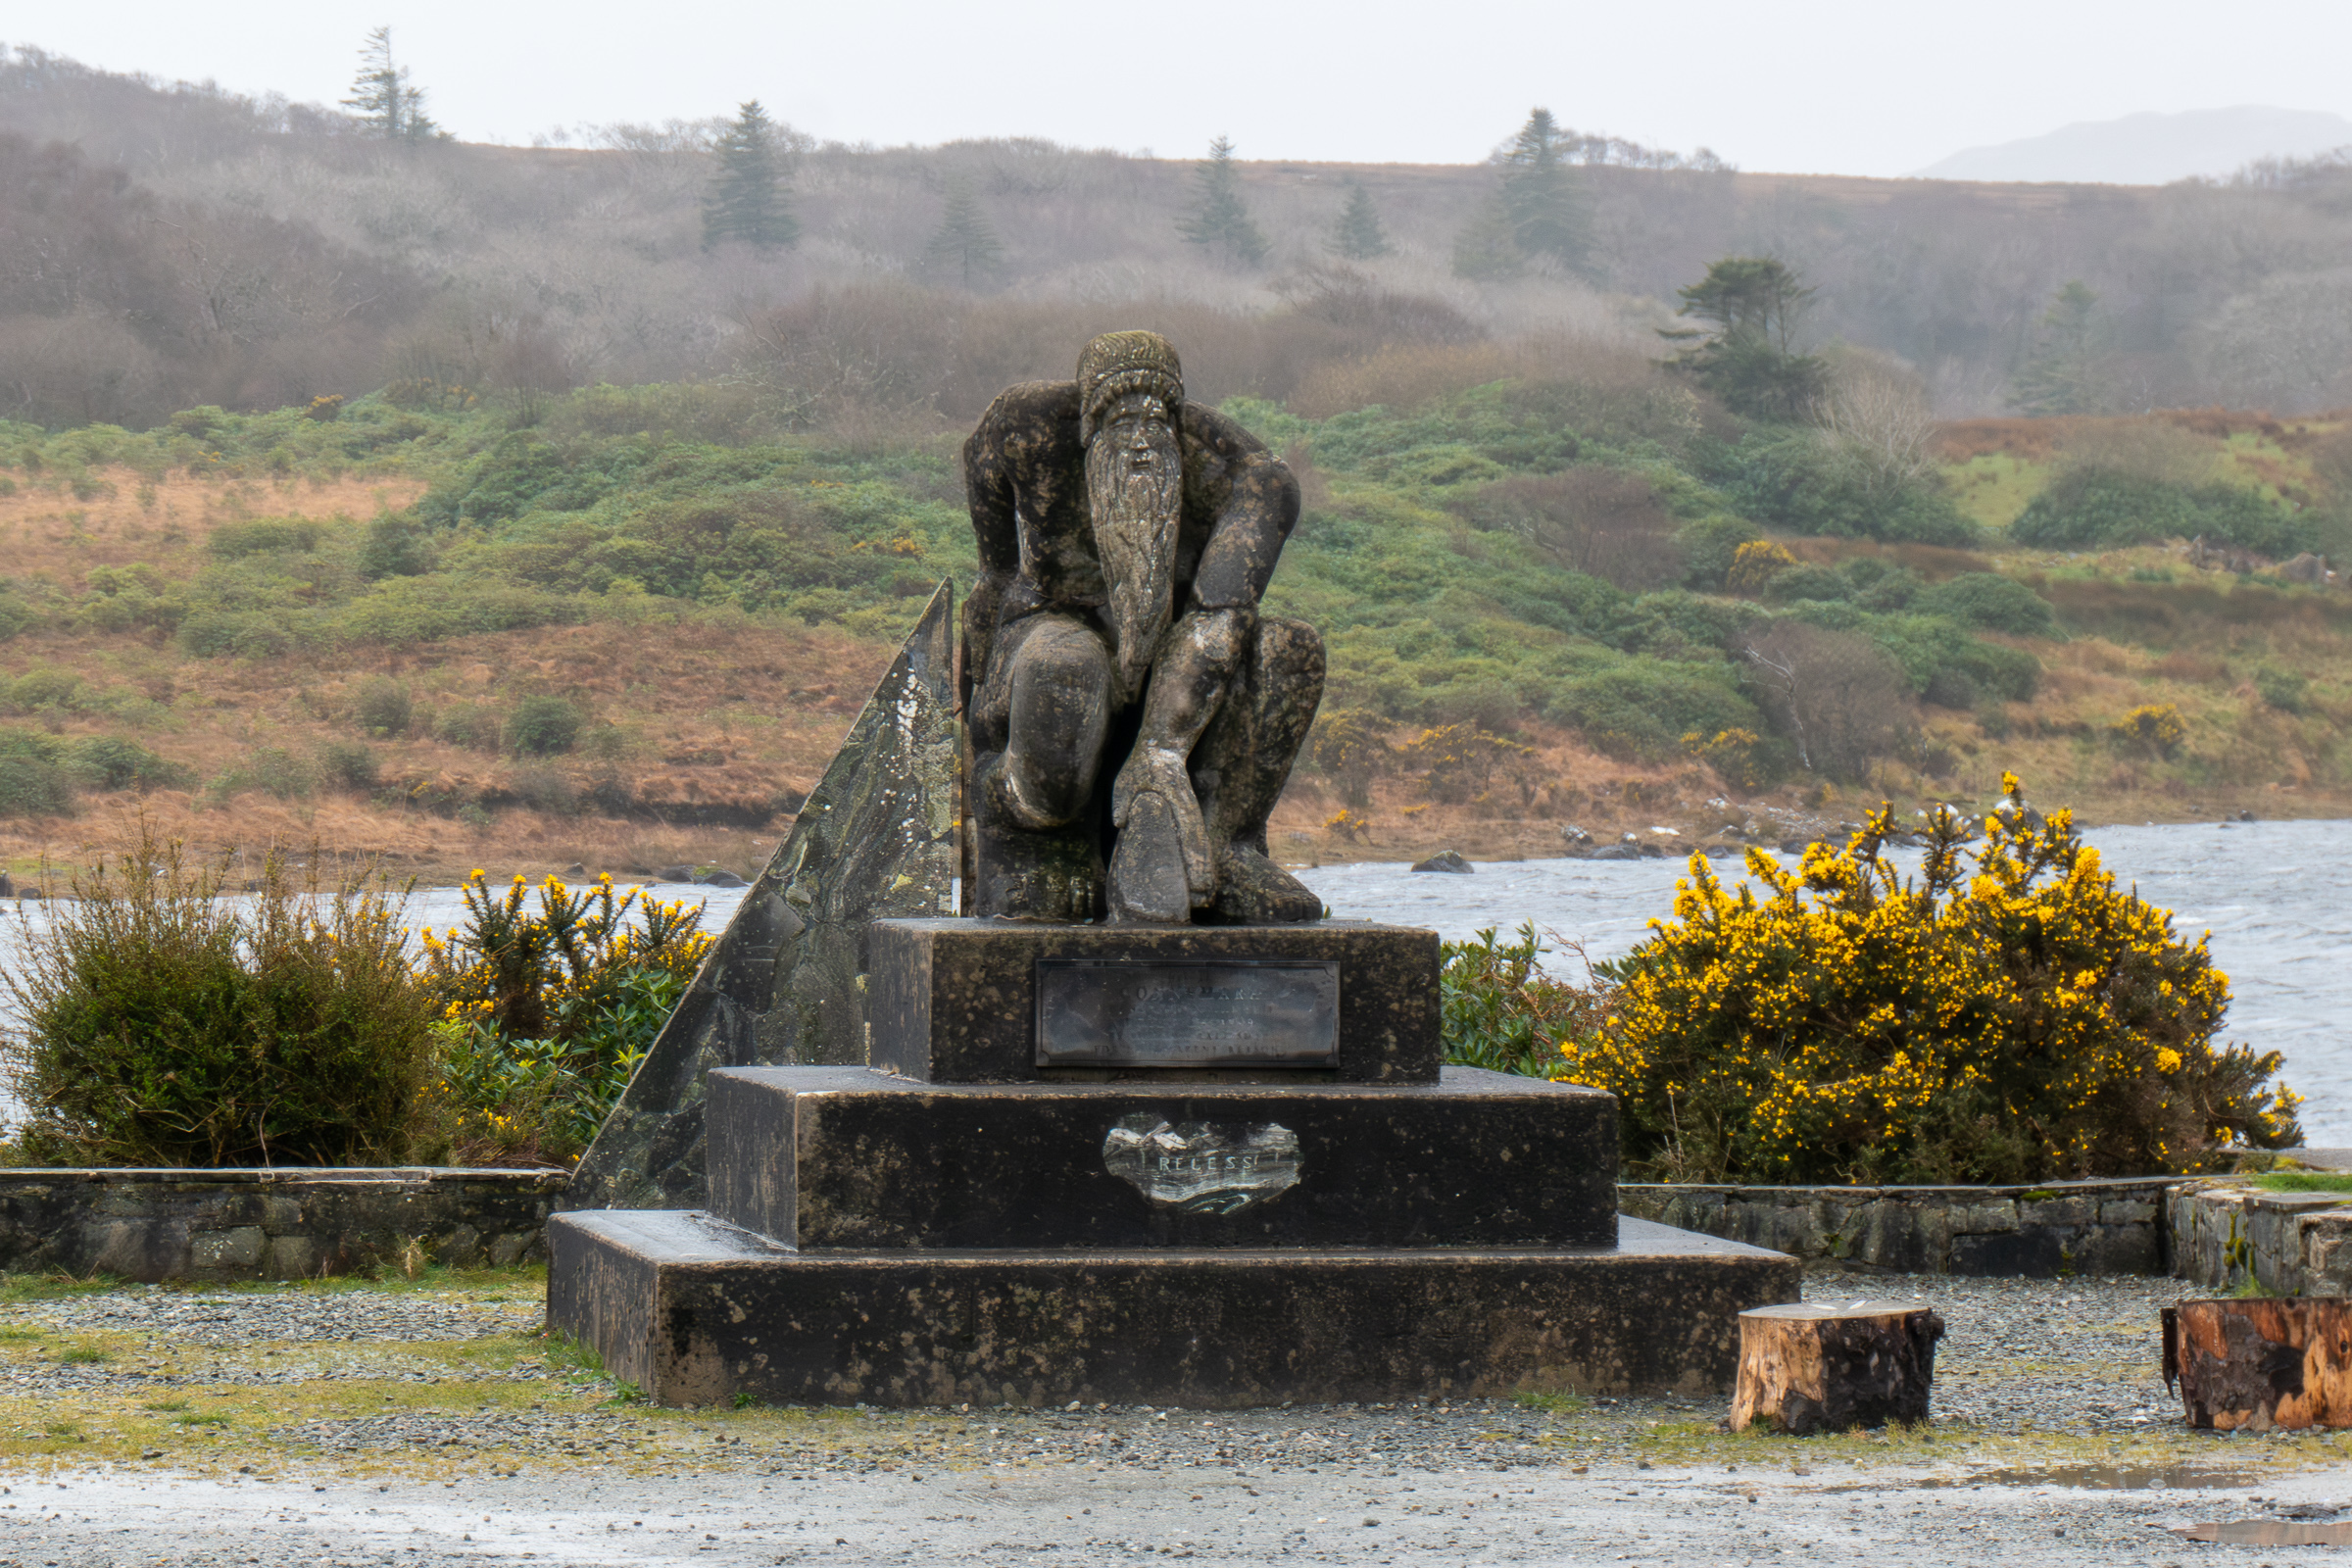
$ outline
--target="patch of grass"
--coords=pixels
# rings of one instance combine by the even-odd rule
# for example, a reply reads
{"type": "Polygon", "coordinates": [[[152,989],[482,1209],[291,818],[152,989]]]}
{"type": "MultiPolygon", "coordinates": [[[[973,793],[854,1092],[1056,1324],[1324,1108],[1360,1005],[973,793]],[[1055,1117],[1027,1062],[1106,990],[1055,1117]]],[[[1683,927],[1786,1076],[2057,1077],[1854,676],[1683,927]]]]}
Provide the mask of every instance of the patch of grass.
{"type": "Polygon", "coordinates": [[[0,1274],[0,1303],[65,1298],[103,1293],[121,1289],[124,1282],[116,1276],[101,1274],[78,1277],[67,1273],[31,1274],[0,1274]]]}
{"type": "Polygon", "coordinates": [[[27,1325],[18,1324],[0,1325],[0,1342],[37,1342],[45,1337],[43,1331],[27,1325]]]}
{"type": "Polygon", "coordinates": [[[1541,1410],[1555,1414],[1572,1414],[1585,1412],[1592,1408],[1592,1398],[1581,1395],[1527,1392],[1513,1396],[1513,1401],[1523,1407],[1541,1410]]]}
{"type": "Polygon", "coordinates": [[[2352,1174],[2305,1172],[2273,1172],[2257,1176],[2255,1184],[2266,1191],[2311,1193],[2338,1193],[2352,1195],[2352,1174]]]}
{"type": "Polygon", "coordinates": [[[218,1412],[190,1412],[175,1415],[171,1424],[187,1427],[227,1428],[235,1424],[230,1416],[218,1412]]]}
{"type": "Polygon", "coordinates": [[[551,1329],[546,1333],[544,1358],[550,1370],[581,1372],[601,1376],[605,1369],[602,1355],[595,1348],[561,1329],[551,1329]]]}
{"type": "Polygon", "coordinates": [[[97,1347],[85,1345],[77,1345],[67,1348],[58,1358],[64,1364],[103,1364],[112,1358],[110,1352],[97,1347]]]}
{"type": "Polygon", "coordinates": [[[167,1413],[185,1411],[190,1408],[189,1401],[183,1398],[176,1398],[142,1403],[141,1408],[152,1412],[167,1413]]]}
{"type": "Polygon", "coordinates": [[[458,1269],[428,1263],[412,1278],[395,1267],[387,1267],[380,1278],[353,1275],[319,1279],[244,1281],[200,1287],[205,1293],[229,1292],[249,1294],[291,1292],[337,1295],[359,1293],[413,1293],[453,1295],[482,1291],[495,1293],[475,1298],[484,1301],[544,1298],[547,1267],[542,1263],[484,1269],[458,1269]]]}

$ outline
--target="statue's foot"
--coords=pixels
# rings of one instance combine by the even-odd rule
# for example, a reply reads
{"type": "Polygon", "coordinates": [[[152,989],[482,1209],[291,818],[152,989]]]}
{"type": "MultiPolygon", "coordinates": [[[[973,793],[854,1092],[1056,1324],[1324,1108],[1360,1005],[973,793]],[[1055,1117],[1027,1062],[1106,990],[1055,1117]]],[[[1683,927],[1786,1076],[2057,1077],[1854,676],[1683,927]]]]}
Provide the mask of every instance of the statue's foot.
{"type": "Polygon", "coordinates": [[[1185,924],[1192,918],[1192,892],[1185,871],[1181,834],[1175,810],[1162,796],[1152,794],[1137,797],[1114,848],[1108,874],[1110,918],[1119,922],[1185,924]]]}
{"type": "Polygon", "coordinates": [[[1282,924],[1310,922],[1322,917],[1325,906],[1319,896],[1256,850],[1229,844],[1219,858],[1219,884],[1216,899],[1203,915],[1204,921],[1223,924],[1282,924]]]}

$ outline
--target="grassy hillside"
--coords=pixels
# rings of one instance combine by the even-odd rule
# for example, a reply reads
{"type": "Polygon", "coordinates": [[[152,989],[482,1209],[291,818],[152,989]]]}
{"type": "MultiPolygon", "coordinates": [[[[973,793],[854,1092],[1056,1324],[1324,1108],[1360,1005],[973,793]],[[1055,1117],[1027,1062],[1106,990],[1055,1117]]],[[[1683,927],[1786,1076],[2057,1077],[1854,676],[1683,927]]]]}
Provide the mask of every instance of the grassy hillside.
{"type": "MultiPolygon", "coordinates": [[[[1277,820],[1277,850],[1293,859],[1413,853],[1450,843],[1481,855],[1554,853],[1562,828],[1702,837],[1769,803],[1793,823],[1851,819],[1865,799],[1986,801],[2003,766],[2097,817],[2343,813],[2351,805],[2352,597],[2279,576],[2279,556],[2343,538],[2347,424],[2205,415],[1946,426],[1936,472],[1888,477],[1863,451],[1809,430],[1740,424],[1647,367],[1523,373],[1448,389],[1419,363],[1387,368],[1378,405],[1325,413],[1308,399],[1226,404],[1292,461],[1307,505],[1270,597],[1324,627],[1333,655],[1324,724],[1277,820]],[[2161,526],[2181,517],[2224,544],[2234,527],[2275,547],[2198,564],[2161,526]]],[[[447,409],[406,393],[252,416],[191,410],[150,431],[0,429],[0,849],[13,866],[122,838],[132,810],[207,846],[317,840],[443,878],[470,867],[645,869],[684,860],[748,868],[766,854],[930,588],[971,570],[953,435],[794,434],[728,387],[651,386],[447,409]]]]}

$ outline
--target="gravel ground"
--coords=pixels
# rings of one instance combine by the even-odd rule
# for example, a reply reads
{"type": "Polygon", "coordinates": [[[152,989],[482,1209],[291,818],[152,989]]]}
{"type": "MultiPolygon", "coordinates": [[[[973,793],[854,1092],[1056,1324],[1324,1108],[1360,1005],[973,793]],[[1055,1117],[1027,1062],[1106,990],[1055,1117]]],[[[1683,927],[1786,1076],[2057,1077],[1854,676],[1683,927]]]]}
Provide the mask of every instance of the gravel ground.
{"type": "Polygon", "coordinates": [[[2328,1436],[2225,1438],[2186,1433],[2157,1375],[2156,1309],[2181,1293],[2173,1281],[1979,1281],[1821,1275],[1807,1286],[1814,1299],[1918,1296],[1945,1316],[1935,1423],[1919,1432],[1795,1440],[1721,1432],[1726,1400],[1485,1400],[1212,1412],[1093,1406],[1076,1410],[662,1410],[616,1401],[612,1385],[542,1338],[537,1283],[523,1276],[452,1290],[178,1292],[143,1287],[0,1307],[0,1565],[791,1562],[1095,1563],[1151,1554],[1234,1562],[1753,1562],[1788,1556],[1945,1564],[1955,1556],[2167,1564],[2221,1553],[2242,1562],[2319,1561],[2325,1548],[2196,1546],[2161,1529],[2192,1520],[2334,1516],[2352,1497],[2347,1448],[2328,1436]]]}

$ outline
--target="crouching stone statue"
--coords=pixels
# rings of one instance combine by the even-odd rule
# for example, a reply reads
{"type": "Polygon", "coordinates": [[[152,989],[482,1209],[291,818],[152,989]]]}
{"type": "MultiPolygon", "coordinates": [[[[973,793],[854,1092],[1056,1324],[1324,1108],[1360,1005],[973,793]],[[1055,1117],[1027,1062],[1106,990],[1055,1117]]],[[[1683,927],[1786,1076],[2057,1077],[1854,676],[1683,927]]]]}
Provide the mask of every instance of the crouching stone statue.
{"type": "Polygon", "coordinates": [[[1259,615],[1258,605],[1298,511],[1298,485],[1284,464],[1232,419],[1184,398],[1179,357],[1156,333],[1124,330],[1087,343],[1074,381],[1022,383],[998,396],[963,448],[981,572],[962,620],[961,690],[973,752],[968,805],[976,835],[971,912],[1041,920],[1255,923],[1313,920],[1321,901],[1267,858],[1266,823],[1322,695],[1325,657],[1318,633],[1301,622],[1259,615]]]}

